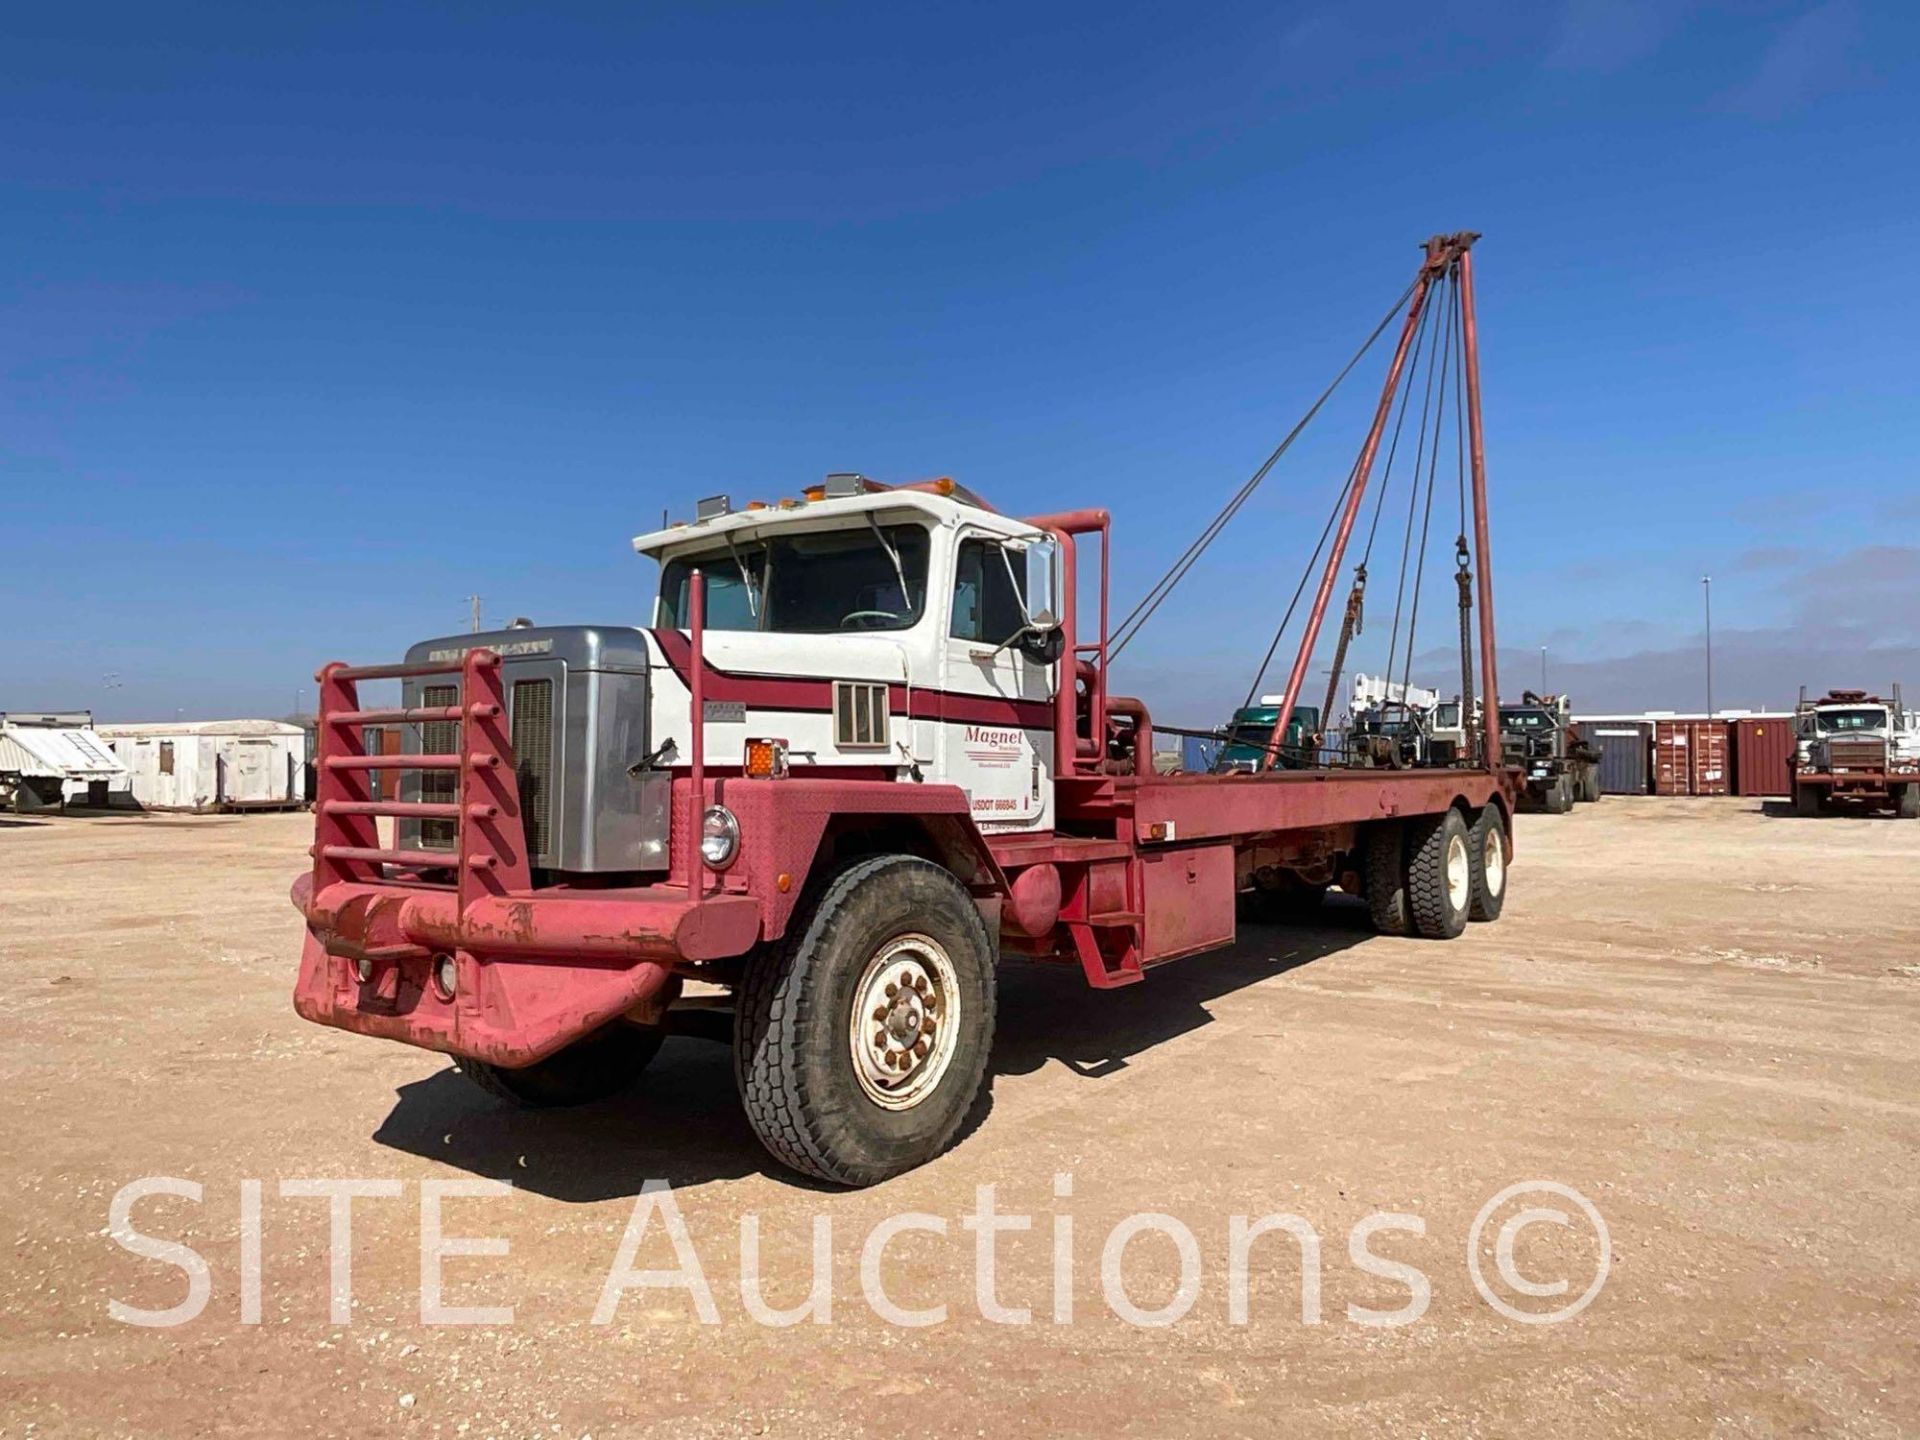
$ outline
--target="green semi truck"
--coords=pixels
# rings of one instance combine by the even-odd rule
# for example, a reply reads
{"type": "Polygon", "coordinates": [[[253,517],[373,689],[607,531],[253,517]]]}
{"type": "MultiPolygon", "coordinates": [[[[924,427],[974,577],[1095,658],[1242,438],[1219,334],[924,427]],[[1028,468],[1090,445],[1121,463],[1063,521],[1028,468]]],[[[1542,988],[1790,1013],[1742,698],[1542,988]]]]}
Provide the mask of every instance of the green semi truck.
{"type": "MultiPolygon", "coordinates": [[[[1281,696],[1262,696],[1259,704],[1236,709],[1226,731],[1225,742],[1210,767],[1214,773],[1252,772],[1260,768],[1270,746],[1273,728],[1279,716],[1281,696]]],[[[1275,768],[1304,769],[1313,759],[1321,726],[1318,706],[1296,705],[1274,761],[1275,768]]]]}

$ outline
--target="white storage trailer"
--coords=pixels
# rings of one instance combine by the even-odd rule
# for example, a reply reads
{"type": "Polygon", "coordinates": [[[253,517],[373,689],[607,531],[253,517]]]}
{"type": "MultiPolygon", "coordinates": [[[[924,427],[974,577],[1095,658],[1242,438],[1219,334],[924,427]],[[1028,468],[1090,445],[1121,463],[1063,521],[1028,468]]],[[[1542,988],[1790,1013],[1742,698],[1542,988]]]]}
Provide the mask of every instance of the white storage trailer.
{"type": "Polygon", "coordinates": [[[305,802],[306,733],[300,726],[266,719],[165,722],[103,726],[98,731],[129,771],[134,801],[146,809],[196,812],[297,807],[305,802]]]}

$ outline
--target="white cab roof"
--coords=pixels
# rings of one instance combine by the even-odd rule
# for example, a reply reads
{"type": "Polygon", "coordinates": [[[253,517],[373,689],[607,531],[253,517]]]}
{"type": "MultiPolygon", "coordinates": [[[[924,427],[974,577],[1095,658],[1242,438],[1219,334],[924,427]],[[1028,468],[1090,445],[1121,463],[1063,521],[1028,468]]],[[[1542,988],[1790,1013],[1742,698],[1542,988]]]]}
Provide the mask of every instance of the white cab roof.
{"type": "Polygon", "coordinates": [[[935,525],[969,524],[1007,537],[1036,537],[1041,533],[1028,523],[958,499],[919,490],[892,489],[813,501],[795,500],[757,509],[740,509],[709,519],[682,523],[634,537],[632,544],[637,553],[661,556],[684,548],[703,547],[725,535],[740,540],[779,528],[832,528],[850,518],[916,512],[935,525]]]}

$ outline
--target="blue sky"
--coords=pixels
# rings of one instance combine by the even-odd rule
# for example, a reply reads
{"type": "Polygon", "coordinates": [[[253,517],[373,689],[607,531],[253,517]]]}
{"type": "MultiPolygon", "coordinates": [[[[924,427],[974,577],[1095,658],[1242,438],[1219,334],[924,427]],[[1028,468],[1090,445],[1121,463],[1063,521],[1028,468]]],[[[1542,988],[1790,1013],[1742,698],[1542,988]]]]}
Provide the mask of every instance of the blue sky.
{"type": "MultiPolygon", "coordinates": [[[[1476,228],[1502,666],[1532,682],[1545,644],[1551,681],[1589,708],[1700,703],[1700,574],[1713,572],[1720,704],[1789,702],[1798,684],[1920,681],[1920,555],[1913,156],[1920,119],[1920,16],[1897,3],[1571,3],[1531,5],[928,7],[17,7],[5,23],[0,93],[0,595],[13,633],[0,658],[0,709],[88,705],[107,718],[286,713],[323,660],[391,656],[417,637],[461,629],[475,591],[489,619],[644,621],[655,570],[626,541],[710,491],[777,497],[838,468],[896,480],[951,473],[1011,511],[1107,504],[1117,517],[1116,600],[1123,611],[1262,458],[1407,280],[1425,234],[1476,228]]],[[[1116,680],[1174,723],[1207,724],[1242,691],[1361,435],[1370,373],[1327,410],[1137,645],[1116,680]]]]}

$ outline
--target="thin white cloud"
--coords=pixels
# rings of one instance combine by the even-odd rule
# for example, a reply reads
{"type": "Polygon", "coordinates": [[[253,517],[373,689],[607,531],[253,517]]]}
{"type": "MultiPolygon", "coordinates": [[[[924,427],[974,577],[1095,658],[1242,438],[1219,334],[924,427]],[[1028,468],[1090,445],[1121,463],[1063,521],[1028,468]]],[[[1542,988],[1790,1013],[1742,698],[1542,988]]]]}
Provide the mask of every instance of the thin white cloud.
{"type": "Polygon", "coordinates": [[[1790,21],[1776,33],[1752,75],[1723,98],[1727,109],[1761,119],[1776,119],[1801,108],[1824,95],[1855,87],[1869,78],[1867,70],[1854,56],[1861,31],[1855,0],[1830,0],[1790,21]]]}
{"type": "Polygon", "coordinates": [[[1615,72],[1652,55],[1684,20],[1691,7],[1676,0],[1569,0],[1561,14],[1553,43],[1543,63],[1548,69],[1600,73],[1615,72]]]}

